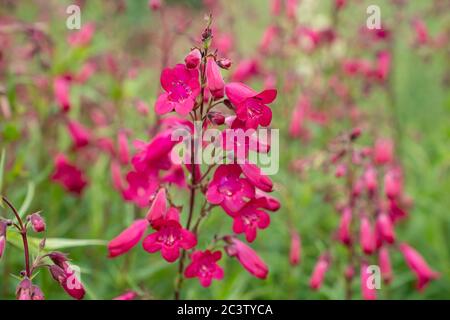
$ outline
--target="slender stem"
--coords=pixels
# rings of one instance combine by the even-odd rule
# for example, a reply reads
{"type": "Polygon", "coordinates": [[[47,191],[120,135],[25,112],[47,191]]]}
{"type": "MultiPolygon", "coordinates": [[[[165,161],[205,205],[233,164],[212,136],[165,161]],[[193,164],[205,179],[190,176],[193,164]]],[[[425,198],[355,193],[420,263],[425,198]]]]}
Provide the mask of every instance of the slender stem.
{"type": "Polygon", "coordinates": [[[10,209],[11,209],[19,223],[20,231],[19,229],[22,238],[24,249],[25,263],[26,271],[26,275],[27,277],[31,277],[30,259],[28,242],[27,235],[27,229],[19,215],[18,212],[11,202],[4,196],[2,196],[3,201],[7,204],[10,209]]]}

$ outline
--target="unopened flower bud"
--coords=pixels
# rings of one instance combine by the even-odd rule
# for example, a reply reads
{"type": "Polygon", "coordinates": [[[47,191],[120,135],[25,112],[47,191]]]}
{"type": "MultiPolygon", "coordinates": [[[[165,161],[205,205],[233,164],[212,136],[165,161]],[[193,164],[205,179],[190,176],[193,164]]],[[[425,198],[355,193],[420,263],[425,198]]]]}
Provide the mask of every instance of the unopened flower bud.
{"type": "Polygon", "coordinates": [[[7,221],[3,220],[0,220],[0,258],[1,258],[4,252],[6,245],[6,233],[8,225],[7,221]]]}
{"type": "Polygon", "coordinates": [[[229,59],[225,58],[222,58],[218,60],[217,63],[221,68],[227,70],[231,67],[232,63],[233,62],[229,59]]]}
{"type": "Polygon", "coordinates": [[[185,63],[187,68],[190,69],[196,69],[199,65],[201,61],[201,57],[202,58],[200,50],[196,48],[194,48],[185,58],[185,63]]]}
{"type": "Polygon", "coordinates": [[[44,220],[38,212],[31,214],[28,218],[30,221],[32,225],[33,230],[36,232],[41,232],[45,231],[46,227],[45,221],[44,220]]]}
{"type": "Polygon", "coordinates": [[[208,117],[211,122],[216,125],[220,125],[224,124],[225,120],[225,116],[221,113],[219,112],[215,112],[213,111],[208,113],[208,117]]]}

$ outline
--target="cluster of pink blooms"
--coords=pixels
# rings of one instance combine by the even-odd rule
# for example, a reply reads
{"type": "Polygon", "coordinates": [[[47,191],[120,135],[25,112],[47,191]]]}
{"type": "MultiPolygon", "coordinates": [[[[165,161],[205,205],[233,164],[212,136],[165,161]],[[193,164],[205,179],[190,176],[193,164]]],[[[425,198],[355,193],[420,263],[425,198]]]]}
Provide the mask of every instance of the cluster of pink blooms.
{"type": "MultiPolygon", "coordinates": [[[[275,100],[277,92],[271,89],[258,92],[240,82],[225,83],[221,69],[227,70],[231,65],[231,61],[208,50],[213,39],[211,27],[207,27],[202,34],[201,46],[193,48],[185,58],[185,62],[163,70],[161,74],[161,86],[163,90],[155,104],[155,112],[162,117],[157,124],[158,132],[149,142],[134,141],[135,153],[131,155],[127,143],[122,139],[118,160],[113,162],[111,167],[114,184],[126,201],[132,202],[140,208],[149,208],[146,217],[135,221],[108,244],[110,258],[117,257],[129,251],[141,241],[143,249],[149,253],[159,252],[169,264],[179,260],[185,278],[197,277],[203,287],[208,287],[213,279],[221,280],[225,274],[219,262],[223,256],[219,246],[222,242],[225,252],[231,257],[236,257],[245,269],[254,276],[263,279],[267,276],[268,268],[255,251],[236,236],[243,233],[248,242],[254,242],[258,231],[267,228],[270,223],[270,216],[267,211],[276,211],[280,206],[279,202],[268,194],[274,187],[269,177],[263,174],[260,168],[246,159],[235,159],[231,164],[214,164],[204,168],[194,162],[183,164],[172,163],[171,151],[180,141],[172,139],[172,133],[182,127],[193,135],[188,139],[194,139],[194,121],[201,121],[203,129],[214,128],[224,130],[252,129],[269,126],[272,119],[272,111],[268,105],[275,100]],[[220,207],[233,221],[233,234],[216,236],[205,250],[197,247],[200,222],[216,207],[220,207]],[[191,196],[188,211],[173,204],[171,192],[178,192],[173,188],[184,190],[191,196]],[[204,202],[198,213],[193,203],[200,200],[204,202]],[[192,261],[183,269],[186,252],[192,261]],[[122,168],[128,170],[123,180],[122,168]],[[186,224],[181,223],[185,218],[186,224]]],[[[267,152],[269,148],[260,148],[259,152],[267,152]]],[[[193,157],[193,152],[186,157],[193,157]]]]}
{"type": "MultiPolygon", "coordinates": [[[[361,278],[361,292],[364,299],[376,299],[376,289],[368,287],[367,282],[370,274],[367,270],[369,265],[379,265],[382,278],[387,285],[392,281],[393,273],[389,256],[394,249],[403,254],[406,263],[417,278],[417,288],[422,291],[430,280],[438,278],[439,274],[430,268],[418,252],[408,244],[397,240],[395,229],[399,222],[407,216],[407,210],[411,200],[403,193],[403,183],[401,167],[394,157],[394,150],[393,141],[386,139],[378,139],[373,147],[358,146],[356,142],[362,131],[358,129],[354,129],[351,133],[339,138],[332,146],[330,161],[324,164],[326,168],[335,168],[335,176],[343,181],[343,185],[336,190],[336,206],[340,216],[340,222],[333,238],[348,248],[351,257],[344,275],[350,284],[355,274],[355,269],[359,269],[361,278]],[[338,194],[349,195],[347,199],[342,199],[338,194]]],[[[321,255],[317,262],[310,280],[310,286],[314,289],[319,289],[325,279],[326,272],[332,264],[333,259],[339,259],[332,256],[331,252],[327,251],[321,255]]]]}
{"type": "Polygon", "coordinates": [[[21,234],[25,259],[25,269],[19,273],[21,280],[16,289],[16,298],[19,300],[45,300],[44,294],[38,285],[33,284],[33,279],[42,268],[48,269],[53,278],[64,290],[69,295],[75,299],[82,300],[85,294],[85,290],[74,267],[70,265],[66,254],[55,251],[47,253],[41,253],[45,248],[45,237],[39,242],[39,252],[36,257],[32,260],[30,249],[30,245],[28,235],[30,230],[36,233],[42,233],[46,231],[46,224],[39,211],[28,215],[24,221],[14,206],[7,198],[3,197],[2,201],[9,207],[14,215],[16,221],[12,220],[0,219],[0,259],[3,255],[6,247],[7,234],[8,228],[15,228],[21,234]]]}

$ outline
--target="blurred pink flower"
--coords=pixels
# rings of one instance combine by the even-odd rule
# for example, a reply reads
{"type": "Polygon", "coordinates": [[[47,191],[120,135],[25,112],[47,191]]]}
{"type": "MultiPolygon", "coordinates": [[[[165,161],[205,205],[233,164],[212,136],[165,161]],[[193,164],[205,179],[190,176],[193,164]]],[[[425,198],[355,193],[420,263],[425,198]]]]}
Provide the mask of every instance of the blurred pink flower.
{"type": "Polygon", "coordinates": [[[55,157],[55,168],[51,179],[56,182],[60,183],[67,191],[80,195],[87,184],[86,179],[82,171],[74,165],[70,163],[67,159],[63,154],[60,154],[55,157]]]}
{"type": "Polygon", "coordinates": [[[295,266],[299,264],[301,259],[301,240],[300,236],[297,232],[291,231],[291,243],[290,248],[289,261],[292,266],[295,266]]]}
{"type": "Polygon", "coordinates": [[[72,32],[68,37],[68,41],[71,46],[79,47],[83,46],[87,46],[91,41],[95,31],[95,25],[92,23],[85,23],[87,24],[83,24],[83,25],[79,31],[72,32]]]}
{"type": "Polygon", "coordinates": [[[216,263],[221,259],[222,253],[219,251],[212,252],[208,250],[202,251],[196,251],[191,254],[191,262],[186,268],[184,274],[186,278],[198,277],[200,282],[203,287],[209,287],[213,279],[221,280],[224,275],[223,269],[216,263]]]}
{"type": "Polygon", "coordinates": [[[360,220],[360,244],[362,249],[364,253],[369,255],[373,253],[375,249],[375,239],[373,230],[369,220],[367,216],[363,215],[360,220]]]}
{"type": "Polygon", "coordinates": [[[367,283],[369,282],[369,278],[371,275],[368,271],[368,265],[366,262],[362,262],[361,265],[360,273],[361,281],[361,293],[364,300],[376,300],[376,291],[375,287],[373,288],[369,287],[373,285],[372,283],[367,283]]]}
{"type": "Polygon", "coordinates": [[[69,120],[67,124],[67,127],[69,131],[71,138],[73,142],[73,147],[76,148],[81,148],[89,144],[89,143],[91,139],[91,134],[89,130],[87,128],[77,121],[73,120],[69,120]]]}
{"type": "Polygon", "coordinates": [[[309,284],[312,290],[319,290],[324,280],[325,275],[329,267],[330,261],[328,254],[324,254],[319,257],[319,258],[314,268],[309,284]]]}
{"type": "Polygon", "coordinates": [[[392,269],[390,260],[389,251],[387,247],[382,247],[379,251],[379,255],[378,260],[382,277],[385,283],[388,284],[392,281],[392,277],[393,277],[392,273],[392,269]]]}
{"type": "Polygon", "coordinates": [[[70,99],[70,79],[66,76],[59,76],[55,78],[54,83],[54,93],[56,100],[59,105],[61,111],[65,112],[69,111],[71,106],[70,99]]]}

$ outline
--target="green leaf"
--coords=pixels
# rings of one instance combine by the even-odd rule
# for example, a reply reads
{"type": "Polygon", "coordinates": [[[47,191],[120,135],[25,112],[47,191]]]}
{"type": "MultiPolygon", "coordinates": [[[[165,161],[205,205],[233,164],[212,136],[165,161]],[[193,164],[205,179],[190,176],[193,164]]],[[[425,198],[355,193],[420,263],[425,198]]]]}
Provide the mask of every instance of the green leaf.
{"type": "Polygon", "coordinates": [[[53,250],[65,248],[69,248],[89,246],[106,246],[108,242],[109,241],[98,239],[76,239],[56,238],[47,238],[46,240],[46,244],[45,249],[48,250],[53,250]]]}
{"type": "Polygon", "coordinates": [[[24,201],[18,212],[20,217],[24,217],[23,216],[27,211],[34,197],[35,186],[34,182],[29,182],[28,184],[27,193],[24,201]]]}

